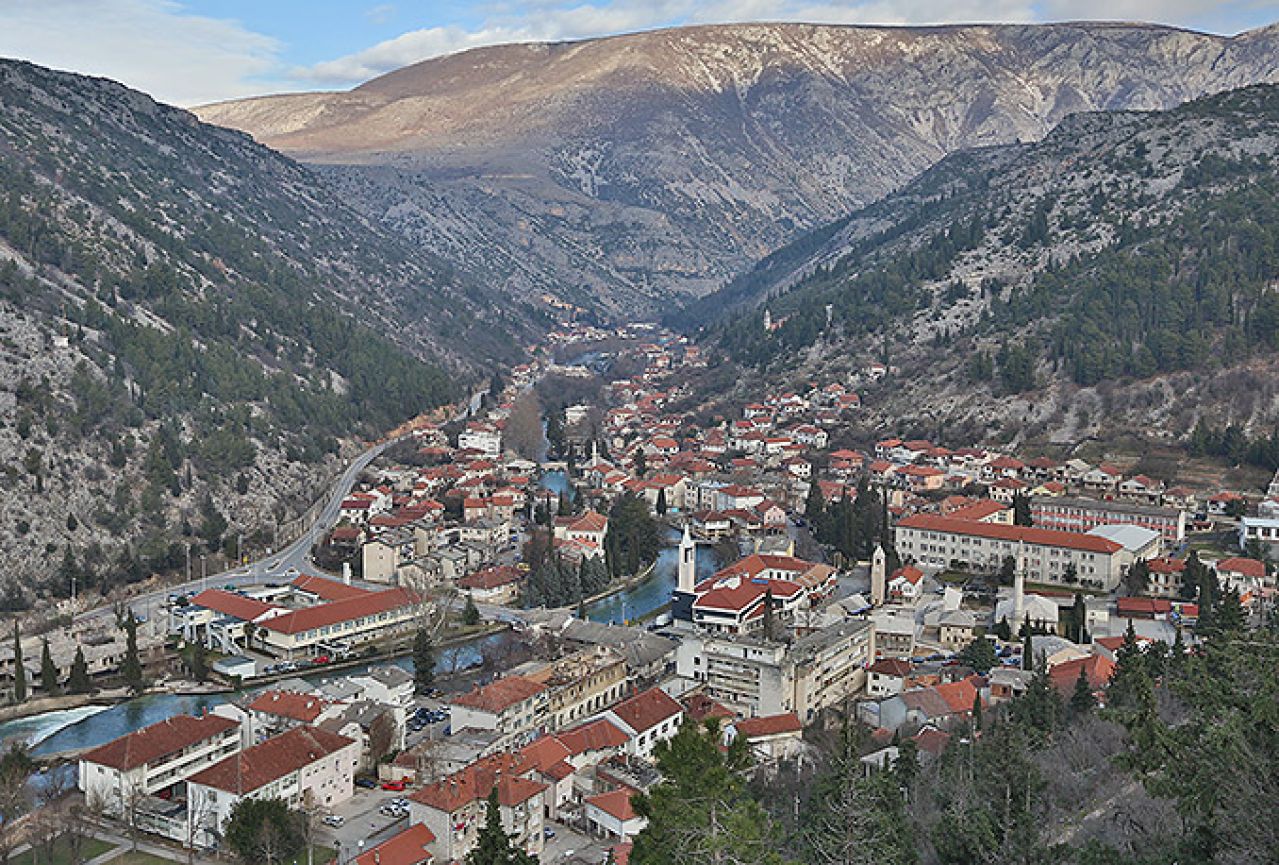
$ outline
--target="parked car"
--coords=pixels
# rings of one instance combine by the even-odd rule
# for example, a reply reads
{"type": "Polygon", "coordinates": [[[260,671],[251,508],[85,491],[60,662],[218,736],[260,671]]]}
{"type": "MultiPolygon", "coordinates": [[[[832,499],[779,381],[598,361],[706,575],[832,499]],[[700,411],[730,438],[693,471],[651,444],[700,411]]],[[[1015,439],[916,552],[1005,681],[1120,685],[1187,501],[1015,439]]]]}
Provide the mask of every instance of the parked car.
{"type": "Polygon", "coordinates": [[[322,822],[326,825],[333,827],[341,827],[344,823],[344,818],[339,815],[329,815],[324,817],[322,822]]]}
{"type": "Polygon", "coordinates": [[[356,786],[366,789],[376,789],[377,783],[373,780],[369,778],[357,778],[355,782],[356,786]]]}
{"type": "Polygon", "coordinates": [[[406,782],[402,780],[398,780],[396,781],[385,781],[381,783],[381,788],[385,791],[403,792],[406,788],[406,782]]]}

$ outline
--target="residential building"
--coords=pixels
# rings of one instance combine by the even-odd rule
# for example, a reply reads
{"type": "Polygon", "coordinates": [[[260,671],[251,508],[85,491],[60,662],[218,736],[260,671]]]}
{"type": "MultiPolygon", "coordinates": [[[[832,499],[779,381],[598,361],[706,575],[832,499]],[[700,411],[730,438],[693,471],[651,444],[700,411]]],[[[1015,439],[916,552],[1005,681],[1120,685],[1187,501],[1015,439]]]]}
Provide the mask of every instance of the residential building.
{"type": "Polygon", "coordinates": [[[187,779],[189,819],[193,821],[192,834],[199,846],[219,847],[222,833],[234,807],[243,799],[281,799],[294,809],[308,801],[317,807],[331,807],[347,800],[353,795],[355,775],[360,763],[360,744],[350,739],[315,727],[298,727],[231,756],[187,779]]]}
{"type": "Polygon", "coordinates": [[[893,658],[882,658],[871,664],[867,669],[866,693],[868,697],[876,699],[887,697],[899,693],[903,690],[904,684],[912,669],[911,663],[907,659],[893,658]]]}
{"type": "Polygon", "coordinates": [[[683,706],[659,688],[651,688],[614,705],[603,713],[602,717],[623,731],[629,737],[625,749],[628,754],[646,759],[650,758],[657,743],[674,736],[683,720],[683,706]]]}
{"type": "Polygon", "coordinates": [[[472,728],[495,731],[503,735],[512,737],[544,729],[547,723],[548,692],[545,685],[519,676],[505,676],[483,686],[479,686],[453,699],[449,705],[451,727],[455,731],[472,728]]]}
{"type": "MultiPolygon", "coordinates": [[[[417,823],[409,826],[408,828],[355,857],[351,865],[432,865],[434,858],[431,849],[437,839],[425,824],[417,823]]],[[[339,865],[336,859],[329,865],[339,865]]]]}
{"type": "Polygon", "coordinates": [[[485,825],[486,804],[491,792],[496,788],[502,827],[516,846],[535,858],[543,851],[546,784],[519,776],[514,755],[503,753],[484,758],[441,780],[420,789],[409,796],[409,823],[425,825],[436,838],[430,848],[437,859],[444,862],[461,862],[474,847],[479,831],[485,825]]]}
{"type": "Polygon", "coordinates": [[[584,798],[584,815],[592,829],[592,833],[602,838],[623,841],[631,840],[647,826],[647,820],[635,812],[632,802],[635,791],[625,786],[609,791],[584,798]]]}
{"type": "Polygon", "coordinates": [[[78,784],[86,800],[109,815],[120,817],[136,809],[141,799],[159,795],[239,750],[241,746],[240,725],[234,720],[212,714],[199,717],[177,715],[130,733],[84,753],[79,759],[78,784]]]}

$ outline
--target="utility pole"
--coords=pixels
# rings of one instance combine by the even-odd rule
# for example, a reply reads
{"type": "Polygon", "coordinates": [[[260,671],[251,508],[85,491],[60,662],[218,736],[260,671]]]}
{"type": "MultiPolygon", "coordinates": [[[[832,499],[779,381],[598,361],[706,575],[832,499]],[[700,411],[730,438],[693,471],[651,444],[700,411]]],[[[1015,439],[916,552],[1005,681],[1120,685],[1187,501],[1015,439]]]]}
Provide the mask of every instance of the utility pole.
{"type": "Polygon", "coordinates": [[[186,581],[188,584],[191,580],[191,547],[190,543],[186,543],[186,581]]]}
{"type": "Polygon", "coordinates": [[[207,589],[207,555],[201,555],[202,575],[201,591],[207,589]]]}

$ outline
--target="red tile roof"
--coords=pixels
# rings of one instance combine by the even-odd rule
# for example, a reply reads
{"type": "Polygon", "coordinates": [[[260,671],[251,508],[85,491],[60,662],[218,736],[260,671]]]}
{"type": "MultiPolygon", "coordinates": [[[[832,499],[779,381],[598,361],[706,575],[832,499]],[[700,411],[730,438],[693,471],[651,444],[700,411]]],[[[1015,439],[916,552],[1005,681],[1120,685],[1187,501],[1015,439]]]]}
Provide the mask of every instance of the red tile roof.
{"type": "Polygon", "coordinates": [[[1263,562],[1251,558],[1241,557],[1233,557],[1218,561],[1214,568],[1219,572],[1238,573],[1250,578],[1263,579],[1266,575],[1266,568],[1263,562]]]}
{"type": "Polygon", "coordinates": [[[353,740],[317,727],[300,726],[231,756],[191,777],[190,782],[241,795],[248,794],[353,744],[353,740]]]}
{"type": "Polygon", "coordinates": [[[624,822],[634,819],[637,815],[632,805],[632,798],[635,792],[626,786],[611,791],[585,798],[585,802],[590,805],[620,821],[624,822]]]}
{"type": "Polygon", "coordinates": [[[627,734],[608,719],[598,719],[567,731],[557,734],[557,739],[568,748],[572,755],[576,756],[587,752],[623,747],[628,740],[627,734]]]}
{"type": "Polygon", "coordinates": [[[1115,663],[1102,654],[1094,654],[1083,658],[1079,658],[1056,665],[1049,670],[1049,676],[1057,690],[1064,696],[1069,696],[1073,691],[1082,668],[1090,686],[1094,690],[1099,690],[1108,683],[1115,668],[1115,663]]]}
{"type": "Polygon", "coordinates": [[[486,799],[496,786],[500,805],[510,807],[518,805],[547,790],[549,785],[512,774],[519,769],[517,760],[512,754],[497,754],[477,761],[456,773],[418,790],[409,797],[413,801],[450,815],[469,804],[486,799]]]}
{"type": "Polygon", "coordinates": [[[528,699],[545,690],[545,686],[529,679],[518,676],[507,676],[452,699],[452,704],[487,712],[499,713],[528,699]]]}
{"type": "Polygon", "coordinates": [[[776,715],[751,718],[736,722],[734,726],[738,734],[749,740],[771,736],[801,732],[804,727],[795,711],[776,715]]]}
{"type": "Polygon", "coordinates": [[[369,594],[367,590],[352,586],[339,581],[316,575],[300,575],[292,581],[293,588],[313,594],[325,600],[332,601],[361,596],[369,594]]]}
{"type": "Polygon", "coordinates": [[[276,608],[262,601],[219,589],[211,589],[200,592],[190,600],[192,604],[245,621],[251,621],[276,608]]]}
{"type": "Polygon", "coordinates": [[[915,514],[898,522],[898,527],[965,535],[1012,542],[1023,541],[1030,544],[1112,554],[1122,549],[1122,545],[1098,536],[1037,528],[962,520],[925,514],[915,514]]]}
{"type": "Polygon", "coordinates": [[[249,709],[263,713],[286,717],[306,723],[313,723],[323,711],[326,705],[325,701],[315,697],[291,691],[274,690],[263,693],[247,705],[249,709]]]}
{"type": "Polygon", "coordinates": [[[541,737],[518,751],[521,762],[521,768],[525,767],[539,771],[545,772],[571,755],[570,749],[555,736],[548,735],[541,737]]]}
{"type": "Polygon", "coordinates": [[[1007,505],[991,500],[981,500],[956,508],[945,515],[952,519],[979,521],[984,520],[995,514],[1008,510],[1007,505]]]}
{"type": "Polygon", "coordinates": [[[214,737],[239,726],[238,722],[221,716],[209,714],[199,718],[184,714],[174,716],[116,739],[89,751],[81,756],[82,760],[121,770],[130,770],[174,754],[189,746],[214,737]]]}
{"type": "Polygon", "coordinates": [[[368,850],[353,860],[355,865],[429,865],[434,857],[427,849],[437,838],[424,823],[417,823],[382,843],[368,850]]]}
{"type": "Polygon", "coordinates": [[[594,511],[588,511],[580,517],[568,525],[568,530],[576,532],[602,532],[606,530],[608,525],[608,521],[607,517],[594,511]]]}
{"type": "Polygon", "coordinates": [[[934,690],[939,694],[953,713],[959,714],[971,711],[974,699],[978,692],[971,678],[936,686],[934,690]]]}
{"type": "Polygon", "coordinates": [[[479,589],[490,590],[517,582],[520,577],[520,572],[514,566],[495,566],[476,571],[461,578],[458,582],[459,587],[465,589],[479,589]]]}
{"type": "Polygon", "coordinates": [[[1117,614],[1122,617],[1135,615],[1142,616],[1153,616],[1159,614],[1167,614],[1171,609],[1171,604],[1169,600],[1141,597],[1123,597],[1116,600],[1117,614]]]}
{"type": "Polygon", "coordinates": [[[410,606],[417,602],[417,596],[406,588],[393,588],[387,590],[372,592],[361,591],[360,595],[337,600],[280,615],[263,621],[262,626],[273,631],[289,634],[295,634],[341,622],[349,621],[410,606]]]}
{"type": "Polygon", "coordinates": [[[733,712],[717,701],[701,693],[696,693],[680,698],[686,714],[692,721],[700,722],[708,718],[730,718],[734,716],[733,712]]]}
{"type": "Polygon", "coordinates": [[[867,668],[867,672],[888,676],[904,677],[910,674],[912,668],[910,662],[902,659],[893,659],[885,658],[877,661],[867,668]]]}
{"type": "Polygon", "coordinates": [[[682,714],[683,709],[677,701],[659,688],[655,687],[629,698],[614,706],[611,712],[639,735],[668,719],[682,714]]]}

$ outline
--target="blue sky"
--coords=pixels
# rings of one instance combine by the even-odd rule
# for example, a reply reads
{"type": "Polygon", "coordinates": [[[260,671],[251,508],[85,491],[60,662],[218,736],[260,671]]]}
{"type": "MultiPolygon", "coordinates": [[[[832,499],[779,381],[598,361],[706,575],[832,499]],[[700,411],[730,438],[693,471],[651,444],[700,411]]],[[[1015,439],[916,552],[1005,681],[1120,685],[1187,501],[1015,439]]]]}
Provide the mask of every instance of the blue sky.
{"type": "Polygon", "coordinates": [[[759,20],[894,24],[1055,21],[1083,19],[1151,21],[1228,35],[1279,21],[1279,0],[490,0],[486,2],[369,0],[0,0],[0,56],[15,57],[59,68],[114,78],[166,101],[187,105],[271,92],[348,88],[379,74],[422,59],[471,47],[507,42],[582,38],[682,24],[759,20]]]}

